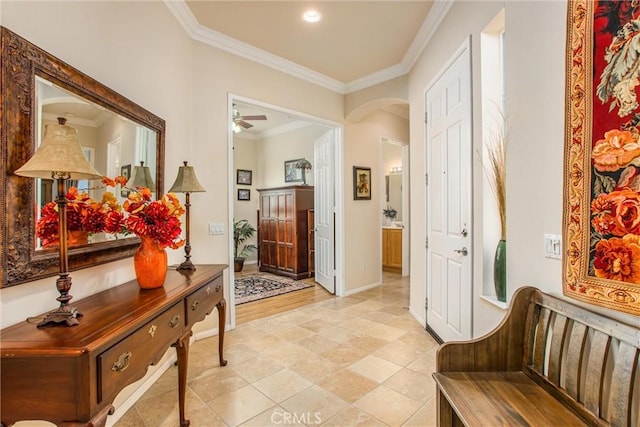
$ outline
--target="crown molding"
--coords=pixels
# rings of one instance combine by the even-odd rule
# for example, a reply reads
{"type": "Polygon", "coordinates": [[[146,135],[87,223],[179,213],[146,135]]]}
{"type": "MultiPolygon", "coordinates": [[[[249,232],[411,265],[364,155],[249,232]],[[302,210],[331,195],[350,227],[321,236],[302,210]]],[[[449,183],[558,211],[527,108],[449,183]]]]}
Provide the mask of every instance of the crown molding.
{"type": "Polygon", "coordinates": [[[408,73],[448,12],[455,0],[435,0],[411,45],[400,63],[347,83],[344,83],[283,58],[253,46],[201,25],[183,0],[163,0],[166,6],[192,39],[220,49],[307,81],[341,94],[346,94],[372,86],[408,73]]]}

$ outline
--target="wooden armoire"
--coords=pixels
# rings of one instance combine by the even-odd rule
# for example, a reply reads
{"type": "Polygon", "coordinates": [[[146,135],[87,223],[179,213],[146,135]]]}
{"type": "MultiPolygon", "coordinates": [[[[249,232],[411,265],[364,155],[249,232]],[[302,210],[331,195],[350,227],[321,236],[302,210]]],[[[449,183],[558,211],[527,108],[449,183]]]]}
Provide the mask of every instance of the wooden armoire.
{"type": "Polygon", "coordinates": [[[309,266],[308,261],[308,236],[307,211],[314,207],[314,186],[299,185],[264,189],[259,189],[259,227],[258,232],[259,254],[259,270],[299,279],[308,277],[309,266]]]}

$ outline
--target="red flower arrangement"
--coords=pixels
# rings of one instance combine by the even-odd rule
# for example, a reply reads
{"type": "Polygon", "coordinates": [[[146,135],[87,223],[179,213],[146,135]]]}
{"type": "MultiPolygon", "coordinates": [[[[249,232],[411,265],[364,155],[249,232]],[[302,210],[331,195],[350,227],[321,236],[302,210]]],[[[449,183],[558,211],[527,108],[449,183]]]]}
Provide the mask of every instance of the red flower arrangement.
{"type": "MultiPolygon", "coordinates": [[[[68,231],[84,231],[89,233],[134,234],[140,237],[149,237],[163,247],[179,248],[184,244],[184,240],[180,239],[182,230],[179,218],[185,211],[177,198],[172,194],[166,194],[160,200],[152,201],[151,192],[148,188],[139,188],[132,190],[124,204],[120,205],[114,193],[108,191],[103,194],[101,202],[97,202],[90,198],[86,192],[80,193],[77,188],[71,187],[66,195],[67,201],[67,221],[68,231]]],[[[55,202],[45,204],[41,212],[41,216],[36,225],[36,236],[42,240],[43,247],[50,247],[58,244],[58,208],[55,202]]],[[[103,177],[102,182],[105,186],[114,187],[118,185],[126,186],[127,178],[120,176],[114,179],[103,177]]]]}

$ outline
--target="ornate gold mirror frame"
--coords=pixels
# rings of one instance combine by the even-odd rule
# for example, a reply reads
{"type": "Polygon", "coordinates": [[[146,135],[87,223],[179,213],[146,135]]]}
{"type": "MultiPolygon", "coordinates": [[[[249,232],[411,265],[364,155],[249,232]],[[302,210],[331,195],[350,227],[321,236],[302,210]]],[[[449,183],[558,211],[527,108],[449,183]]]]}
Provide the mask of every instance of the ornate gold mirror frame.
{"type": "MultiPolygon", "coordinates": [[[[93,103],[105,108],[125,118],[152,130],[156,133],[156,193],[158,197],[163,194],[163,177],[165,124],[163,120],[83,73],[41,49],[2,26],[1,30],[1,49],[2,61],[0,80],[2,102],[0,106],[2,121],[1,135],[0,214],[2,224],[0,246],[2,253],[2,267],[0,271],[0,286],[10,286],[57,274],[58,270],[58,254],[56,250],[36,250],[35,226],[36,220],[35,183],[33,179],[15,176],[13,172],[25,163],[35,151],[37,129],[34,110],[36,105],[36,77],[42,78],[93,103]]],[[[69,270],[85,268],[132,256],[139,244],[139,238],[128,238],[89,244],[69,251],[69,270]]]]}

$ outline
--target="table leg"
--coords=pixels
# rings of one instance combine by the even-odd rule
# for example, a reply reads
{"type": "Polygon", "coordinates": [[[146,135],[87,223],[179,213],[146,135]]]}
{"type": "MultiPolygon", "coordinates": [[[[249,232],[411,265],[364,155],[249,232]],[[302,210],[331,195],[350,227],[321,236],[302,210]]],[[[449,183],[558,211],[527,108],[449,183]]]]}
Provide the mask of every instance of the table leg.
{"type": "Polygon", "coordinates": [[[177,354],[179,391],[179,405],[180,427],[187,427],[190,425],[190,421],[185,417],[185,400],[187,384],[187,378],[188,360],[191,331],[182,336],[175,345],[177,354]]]}
{"type": "Polygon", "coordinates": [[[216,306],[218,310],[219,338],[219,362],[221,366],[227,366],[227,361],[223,357],[223,349],[224,337],[226,321],[226,303],[225,299],[221,299],[221,300],[216,306]]]}

